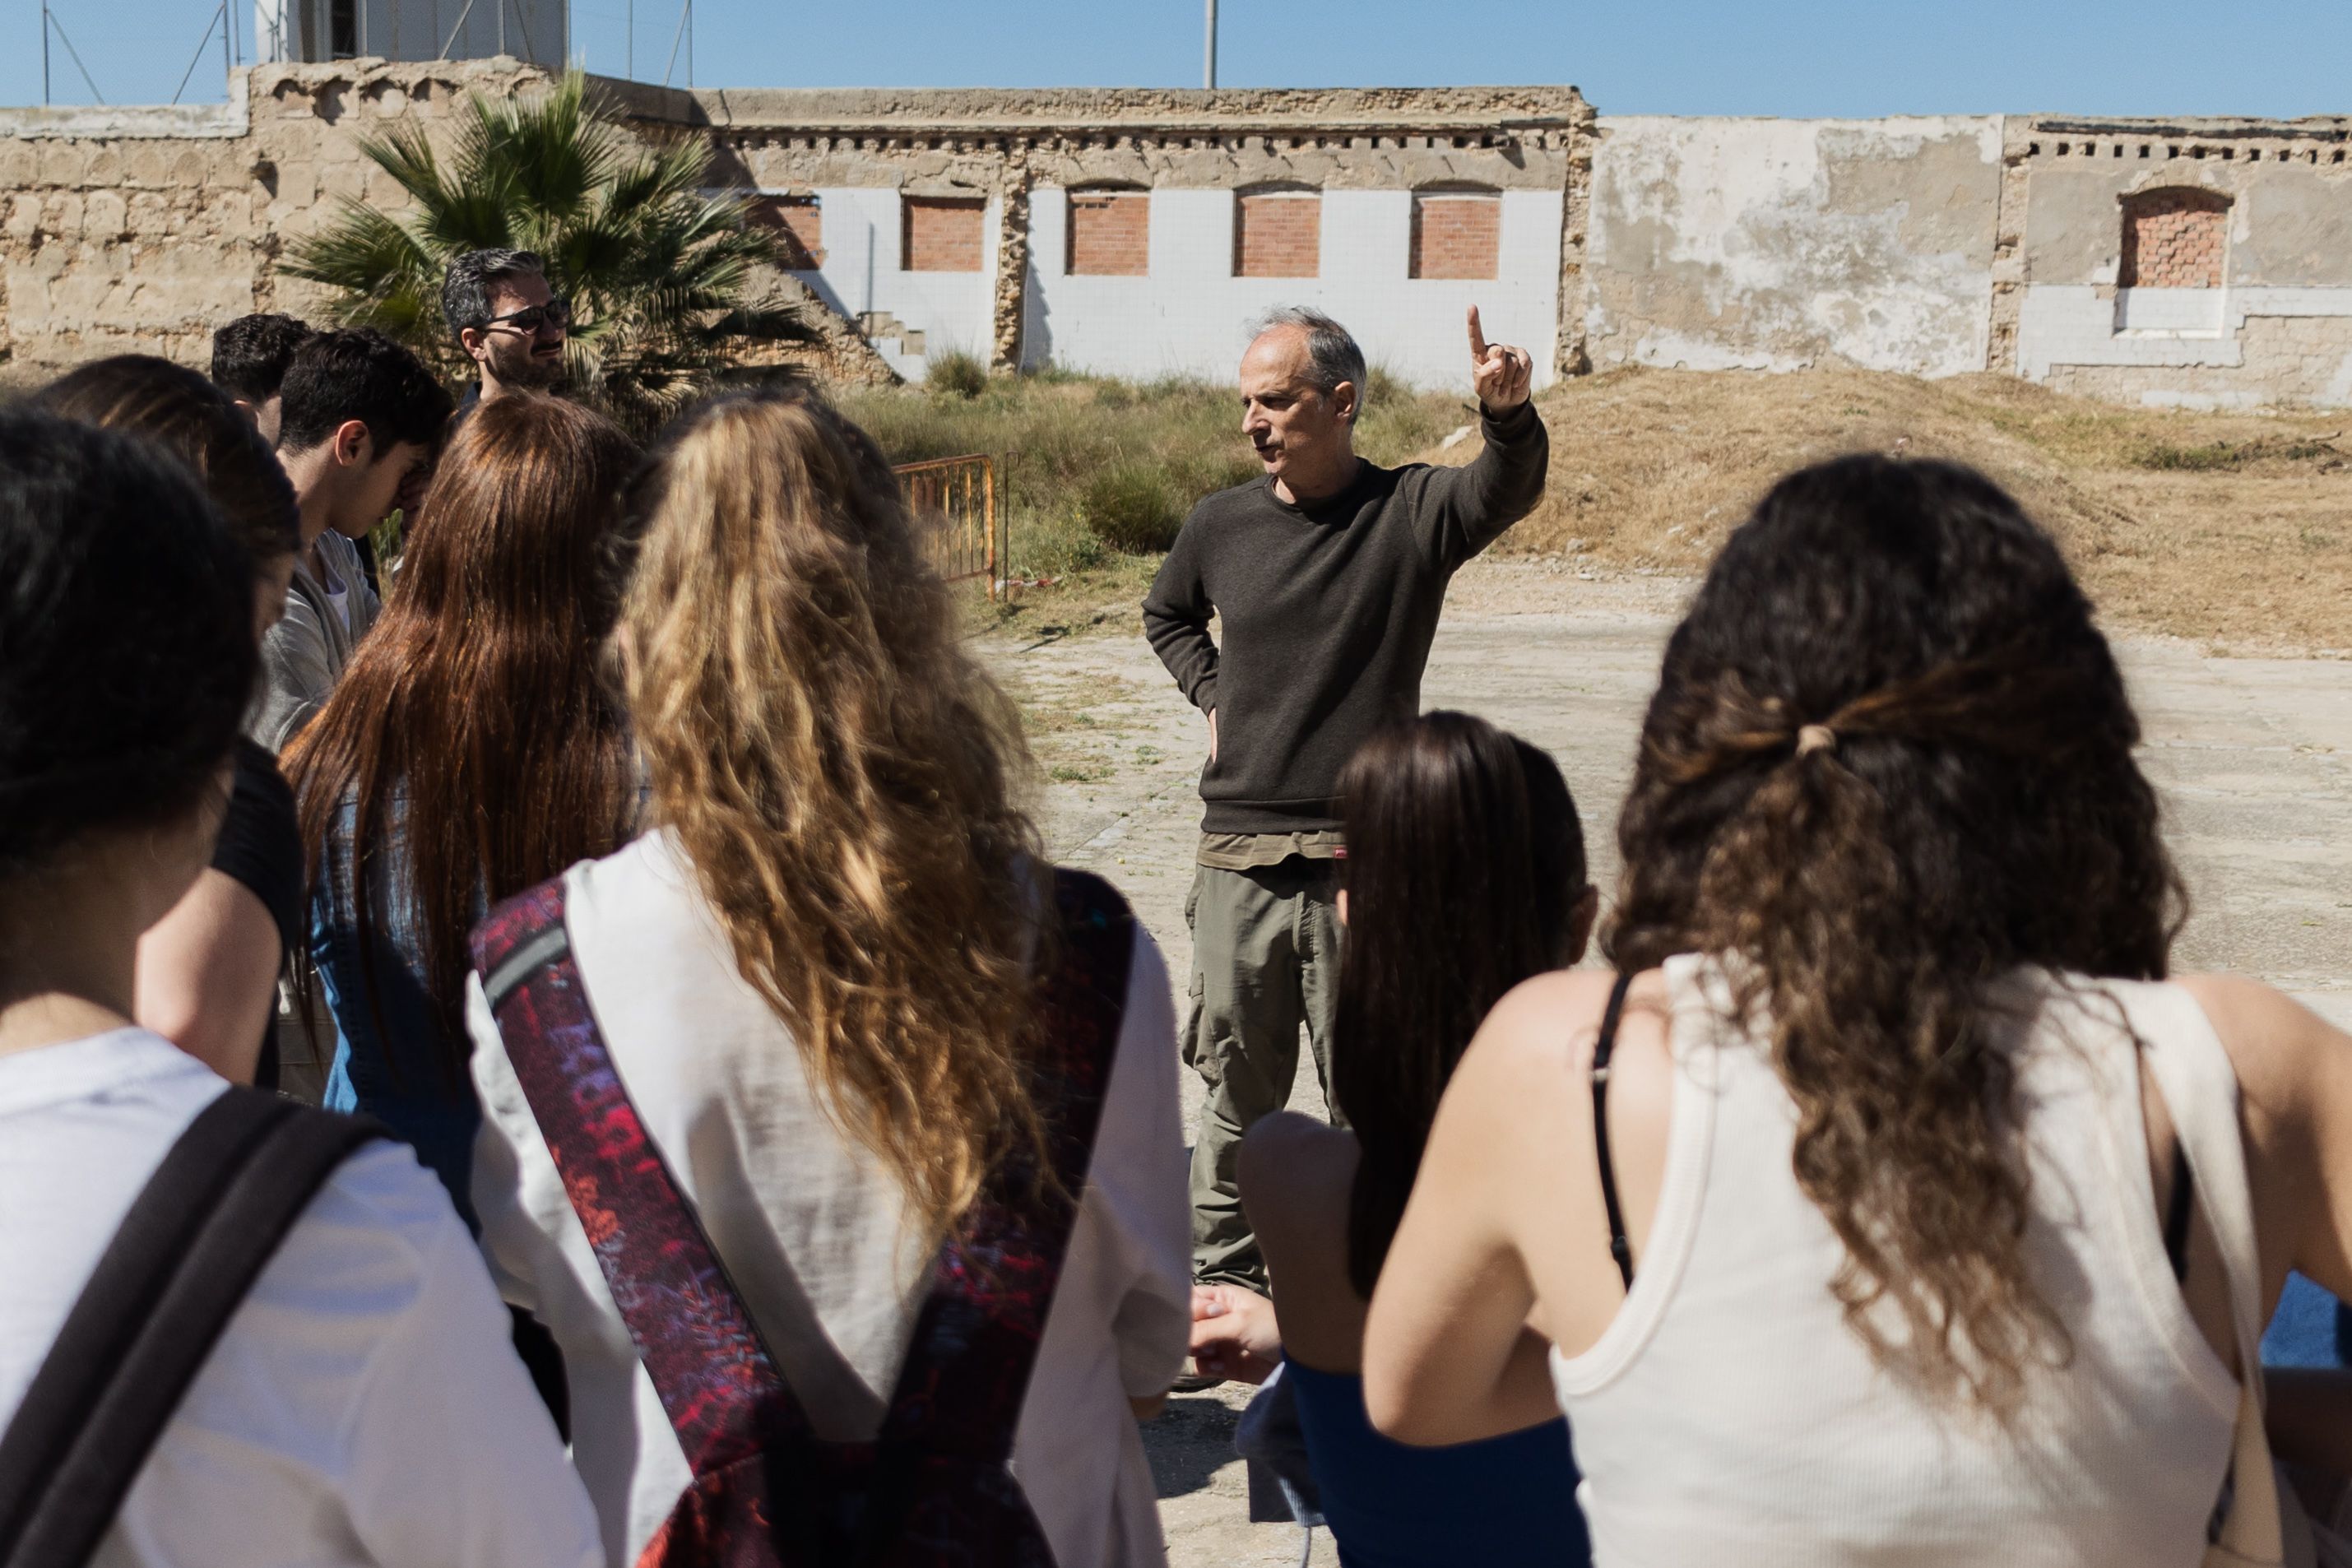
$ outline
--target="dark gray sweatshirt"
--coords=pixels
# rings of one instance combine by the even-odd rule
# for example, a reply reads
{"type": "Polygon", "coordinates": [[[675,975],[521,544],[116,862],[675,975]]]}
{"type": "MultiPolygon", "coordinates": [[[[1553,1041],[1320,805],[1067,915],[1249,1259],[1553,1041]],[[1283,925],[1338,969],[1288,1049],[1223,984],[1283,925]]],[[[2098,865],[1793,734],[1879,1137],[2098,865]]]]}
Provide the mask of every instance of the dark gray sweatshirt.
{"type": "Polygon", "coordinates": [[[1205,497],[1191,513],[1142,605],[1147,637],[1191,701],[1217,716],[1218,755],[1202,773],[1204,833],[1288,833],[1337,827],[1337,775],[1355,749],[1381,721],[1419,712],[1421,680],[1451,574],[1533,508],[1541,494],[1548,463],[1548,436],[1529,404],[1483,422],[1486,449],[1466,468],[1360,466],[1344,492],[1306,507],[1281,502],[1265,478],[1205,497]],[[1208,635],[1212,613],[1222,616],[1222,647],[1208,635]]]}

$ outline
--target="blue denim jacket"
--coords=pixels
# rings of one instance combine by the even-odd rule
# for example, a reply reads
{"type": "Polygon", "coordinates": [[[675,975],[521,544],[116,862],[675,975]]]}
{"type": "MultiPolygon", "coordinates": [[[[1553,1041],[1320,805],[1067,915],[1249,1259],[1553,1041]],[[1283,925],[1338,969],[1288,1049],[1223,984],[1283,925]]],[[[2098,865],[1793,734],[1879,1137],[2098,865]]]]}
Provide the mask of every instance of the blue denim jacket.
{"type": "MultiPolygon", "coordinates": [[[[372,1115],[415,1148],[419,1160],[441,1179],[467,1227],[479,1232],[469,1193],[470,1160],[481,1113],[467,1062],[472,1047],[461,1029],[455,1041],[446,1041],[425,985],[426,963],[413,923],[383,889],[400,886],[404,878],[398,806],[387,841],[366,847],[377,873],[373,915],[372,967],[362,956],[353,890],[355,804],[347,800],[340,810],[324,848],[318,885],[312,889],[310,951],[338,1037],[322,1101],[330,1109],[372,1115]]],[[[478,893],[468,923],[487,912],[478,893]]]]}

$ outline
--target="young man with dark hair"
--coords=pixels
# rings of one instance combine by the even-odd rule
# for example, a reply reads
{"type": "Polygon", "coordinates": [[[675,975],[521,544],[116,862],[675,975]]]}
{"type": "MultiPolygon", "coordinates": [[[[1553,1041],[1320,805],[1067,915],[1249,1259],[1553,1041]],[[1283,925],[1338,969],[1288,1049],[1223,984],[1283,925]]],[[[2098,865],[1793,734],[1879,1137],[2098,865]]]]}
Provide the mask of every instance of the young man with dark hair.
{"type": "Polygon", "coordinates": [[[542,258],[533,252],[495,247],[467,252],[450,261],[441,298],[445,321],[460,347],[478,367],[480,383],[465,402],[489,401],[512,389],[545,390],[562,378],[570,303],[551,291],[542,258]]]}
{"type": "Polygon", "coordinates": [[[264,438],[274,446],[278,438],[281,413],[280,390],[285,373],[296,351],[314,334],[312,329],[296,318],[285,314],[256,313],[241,317],[218,329],[214,335],[210,377],[253,421],[264,438]]]}
{"type": "Polygon", "coordinates": [[[263,643],[267,692],[247,731],[262,745],[279,751],[323,703],[378,610],[356,542],[399,505],[419,494],[452,405],[446,393],[415,355],[373,329],[350,329],[317,334],[297,351],[283,380],[279,455],[297,493],[300,542],[286,613],[263,643]]]}

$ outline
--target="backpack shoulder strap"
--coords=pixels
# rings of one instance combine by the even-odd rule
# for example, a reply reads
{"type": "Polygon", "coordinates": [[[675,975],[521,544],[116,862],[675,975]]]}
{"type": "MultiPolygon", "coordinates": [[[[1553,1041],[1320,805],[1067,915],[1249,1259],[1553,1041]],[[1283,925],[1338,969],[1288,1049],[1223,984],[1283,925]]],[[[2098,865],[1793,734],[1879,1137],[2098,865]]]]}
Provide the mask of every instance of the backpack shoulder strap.
{"type": "Polygon", "coordinates": [[[247,1291],[322,1184],[354,1150],[385,1132],[375,1122],[306,1108],[261,1090],[231,1087],[196,1116],[141,1192],[78,1299],[0,1442],[0,1568],[79,1568],[94,1552],[153,1447],[247,1291]]]}
{"type": "Polygon", "coordinates": [[[1037,1081],[1055,1181],[1042,1184],[1021,1163],[1000,1174],[943,1248],[881,1436],[886,1449],[927,1447],[1006,1460],[1045,1326],[1076,1219],[1121,1027],[1134,941],[1133,913],[1110,884],[1091,873],[1064,868],[1055,873],[1056,961],[1040,996],[1037,1081]]]}
{"type": "Polygon", "coordinates": [[[696,1476],[704,1476],[776,1443],[810,1436],[812,1430],[701,1226],[649,1136],[615,1068],[585,992],[564,922],[564,882],[559,877],[497,908],[473,935],[474,960],[508,1057],[635,1347],[696,1476]]]}

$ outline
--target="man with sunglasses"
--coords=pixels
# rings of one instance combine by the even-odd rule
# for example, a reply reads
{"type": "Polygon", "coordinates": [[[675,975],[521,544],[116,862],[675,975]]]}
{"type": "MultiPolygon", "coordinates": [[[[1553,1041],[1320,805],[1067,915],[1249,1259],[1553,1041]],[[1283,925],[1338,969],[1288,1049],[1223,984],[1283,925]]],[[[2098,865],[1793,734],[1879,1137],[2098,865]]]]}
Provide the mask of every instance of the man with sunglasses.
{"type": "Polygon", "coordinates": [[[532,252],[504,248],[468,251],[450,261],[441,296],[445,321],[462,349],[479,367],[479,385],[464,399],[467,406],[518,390],[546,390],[557,385],[563,374],[570,310],[568,301],[551,292],[541,257],[532,252]]]}

